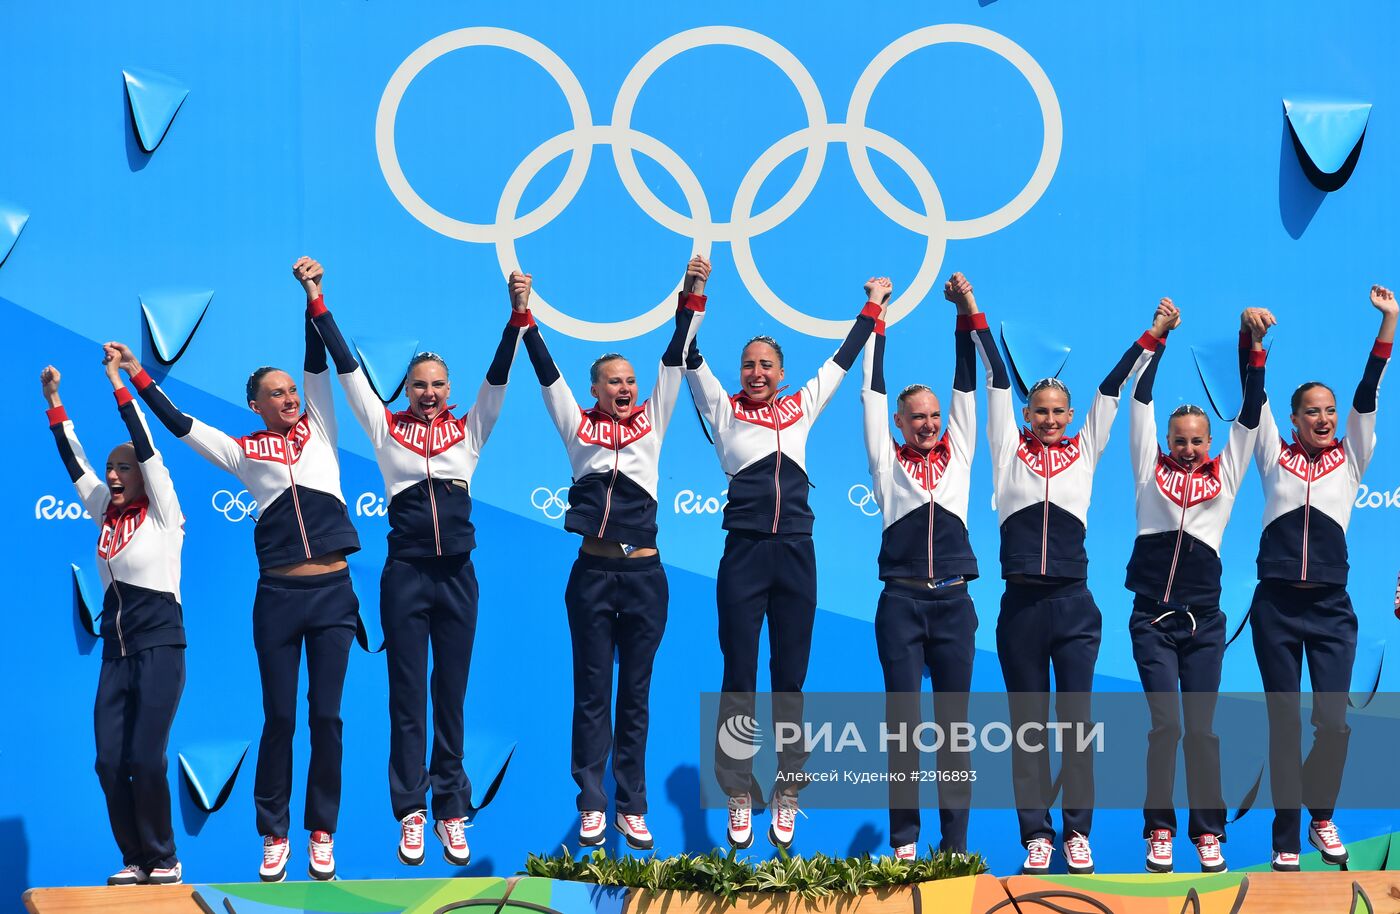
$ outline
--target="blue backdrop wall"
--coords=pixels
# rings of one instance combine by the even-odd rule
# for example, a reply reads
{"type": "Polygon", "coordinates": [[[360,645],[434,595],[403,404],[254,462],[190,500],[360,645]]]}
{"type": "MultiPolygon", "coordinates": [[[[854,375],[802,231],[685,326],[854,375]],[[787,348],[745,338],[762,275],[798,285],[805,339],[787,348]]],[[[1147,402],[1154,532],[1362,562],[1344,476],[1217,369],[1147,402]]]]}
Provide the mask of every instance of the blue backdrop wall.
{"type": "MultiPolygon", "coordinates": [[[[1366,287],[1396,276],[1396,79],[1389,55],[1400,13],[1386,2],[1269,5],[977,2],[850,4],[479,4],[340,0],[207,6],[152,0],[138,5],[9,3],[0,8],[4,142],[0,144],[0,228],[27,223],[0,269],[0,314],[12,373],[10,483],[0,493],[10,574],[0,691],[10,699],[0,746],[0,899],[13,900],[25,885],[97,882],[115,863],[93,766],[90,705],[101,654],[74,623],[72,562],[96,585],[92,524],[80,518],[44,421],[36,372],[50,361],[65,371],[64,400],[93,454],[124,437],[98,364],[102,339],[139,340],[153,366],[139,301],[212,289],[209,311],[164,382],[181,407],[230,432],[252,429],[242,381],[256,364],[300,364],[302,298],[288,267],[303,252],[327,264],[326,297],[351,337],[444,353],[465,406],[506,316],[503,272],[518,263],[536,276],[537,311],[576,390],[593,355],[622,348],[650,387],[674,288],[693,250],[714,257],[704,349],[733,384],[740,341],[759,331],[780,337],[796,384],[829,354],[871,273],[888,273],[901,291],[887,369],[892,384],[950,382],[952,313],[936,286],[954,268],[974,279],[981,305],[1013,341],[1046,337],[1073,347],[1062,378],[1087,392],[1169,293],[1186,315],[1158,381],[1160,408],[1206,397],[1192,352],[1228,354],[1240,308],[1267,305],[1281,318],[1269,371],[1276,404],[1297,383],[1320,374],[1349,402],[1375,327],[1366,287]],[[1348,183],[1326,195],[1303,177],[1281,102],[1302,96],[1374,103],[1363,151],[1348,183]],[[158,148],[147,153],[133,124],[123,69],[164,73],[190,90],[158,148]]],[[[563,532],[554,495],[568,485],[568,467],[523,358],[475,480],[482,604],[467,707],[471,774],[483,788],[511,757],[498,793],[471,830],[475,872],[514,873],[527,853],[568,843],[576,824],[568,767],[569,653],[561,593],[577,539],[563,532]]],[[[720,684],[713,588],[725,478],[683,401],[661,465],[661,548],[671,576],[670,627],[657,659],[651,740],[652,824],[661,851],[705,850],[724,837],[721,813],[699,811],[698,691],[720,684]]],[[[257,741],[261,715],[249,611],[257,571],[240,487],[159,431],[187,515],[184,584],[190,674],[171,753],[257,741]]],[[[809,459],[822,575],[811,689],[880,688],[873,634],[879,523],[869,502],[855,379],[818,424],[809,459]]],[[[345,693],[345,809],[336,848],[344,877],[398,876],[386,779],[387,719],[384,656],[355,651],[345,693]]],[[[1400,453],[1387,421],[1352,523],[1353,596],[1362,625],[1355,688],[1372,687],[1390,631],[1400,453]]],[[[1133,535],[1125,425],[1101,463],[1090,521],[1091,584],[1106,617],[1099,671],[1104,688],[1135,688],[1122,576],[1133,535]]],[[[259,848],[251,817],[251,753],[225,807],[209,815],[191,801],[173,764],[179,844],[188,879],[250,879],[259,848]]],[[[351,561],[373,640],[384,529],[381,483],[366,440],[342,412],[343,486],[366,548],[351,561]]],[[[985,453],[977,456],[970,530],[987,575],[971,588],[979,607],[977,687],[1002,687],[993,649],[997,536],[985,453]]],[[[878,811],[814,813],[801,823],[800,848],[842,853],[886,848],[886,817],[878,811]]],[[[1250,482],[1225,541],[1225,609],[1237,623],[1250,595],[1261,498],[1250,482]]],[[[1139,813],[1104,812],[1095,831],[1100,870],[1139,868],[1139,813]]],[[[1012,812],[974,812],[972,842],[1002,872],[1019,863],[1012,812]]],[[[1268,812],[1253,811],[1231,830],[1233,865],[1266,860],[1268,812]]],[[[1259,688],[1248,637],[1226,653],[1225,688],[1259,688]]],[[[1396,828],[1392,810],[1344,816],[1351,840],[1396,828]]],[[[1017,367],[1035,377],[1041,361],[1031,350],[1017,367]]]]}

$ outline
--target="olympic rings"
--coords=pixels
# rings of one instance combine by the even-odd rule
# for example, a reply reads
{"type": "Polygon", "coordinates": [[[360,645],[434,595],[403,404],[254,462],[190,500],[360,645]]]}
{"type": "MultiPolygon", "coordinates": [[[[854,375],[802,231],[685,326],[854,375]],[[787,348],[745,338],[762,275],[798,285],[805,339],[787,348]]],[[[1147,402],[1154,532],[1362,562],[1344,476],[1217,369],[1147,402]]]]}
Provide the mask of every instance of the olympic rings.
{"type": "MultiPolygon", "coordinates": [[[[658,43],[632,67],[619,90],[609,125],[594,125],[585,94],[575,74],[551,49],[521,33],[490,27],[463,28],[435,37],[412,52],[393,73],[381,97],[375,124],[376,152],[387,186],[412,217],[439,234],[472,243],[494,243],[503,277],[517,267],[515,241],[546,226],[572,201],[583,184],[595,145],[609,144],[622,183],[635,203],[658,224],[692,240],[696,251],[708,255],[714,241],[729,242],[741,280],[762,308],[791,328],[817,337],[841,338],[850,323],[811,317],[786,303],[765,284],[752,257],[751,239],[780,225],[804,203],[819,179],[829,143],[843,143],[858,185],[876,207],[899,226],[927,237],[926,252],[914,279],[890,307],[890,324],[910,314],[936,283],[948,240],[981,237],[1006,227],[1026,213],[1045,192],[1059,163],[1064,128],[1058,100],[1045,72],[1023,48],[997,32],[966,24],[928,26],[902,36],[877,53],[862,73],[850,98],[845,124],[828,123],[824,101],[810,73],[786,48],[761,33],[736,27],[710,26],[683,31],[658,43]],[[394,133],[398,108],[409,85],[432,62],[451,51],[483,46],[514,50],[539,64],[558,85],[569,106],[572,126],[531,151],[512,172],[500,197],[494,224],[470,223],[447,216],[426,203],[410,185],[399,164],[394,133]],[[941,43],[967,43],[987,49],[1016,67],[1031,87],[1039,104],[1044,128],[1042,150],[1032,176],[1013,199],[991,213],[967,219],[948,220],[936,182],[917,156],[897,141],[865,124],[872,95],[885,75],[910,53],[941,43]],[[727,221],[715,222],[703,188],[689,165],[668,145],[631,127],[631,117],[642,88],[663,64],[686,51],[714,44],[752,50],[777,66],[797,90],[805,111],[808,126],[778,140],[757,158],[740,183],[727,221]],[[893,197],[876,176],[867,153],[873,147],[903,169],[919,194],[925,213],[916,213],[893,197]],[[663,168],[683,191],[690,215],[673,211],[647,187],[636,167],[633,151],[641,151],[663,168]],[[774,204],[757,215],[751,211],[760,188],[777,166],[800,150],[806,155],[794,185],[774,204]],[[560,184],[540,206],[523,216],[516,213],[526,188],[545,165],[567,152],[571,159],[560,184]]],[[[676,286],[654,306],[636,317],[600,323],[572,317],[547,303],[537,286],[531,305],[545,322],[574,337],[596,341],[626,340],[656,329],[670,318],[676,286]]]]}
{"type": "Polygon", "coordinates": [[[865,515],[874,517],[879,514],[881,510],[872,489],[864,484],[854,484],[848,491],[848,501],[865,515]]]}
{"type": "Polygon", "coordinates": [[[554,520],[564,516],[568,508],[567,497],[568,487],[561,487],[556,490],[552,490],[544,486],[540,486],[533,490],[531,497],[531,502],[534,507],[542,512],[549,519],[554,520]]]}
{"type": "Polygon", "coordinates": [[[211,505],[216,512],[223,514],[228,521],[239,522],[255,514],[258,507],[256,501],[251,498],[248,490],[241,490],[236,494],[226,489],[215,490],[211,498],[211,505]]]}

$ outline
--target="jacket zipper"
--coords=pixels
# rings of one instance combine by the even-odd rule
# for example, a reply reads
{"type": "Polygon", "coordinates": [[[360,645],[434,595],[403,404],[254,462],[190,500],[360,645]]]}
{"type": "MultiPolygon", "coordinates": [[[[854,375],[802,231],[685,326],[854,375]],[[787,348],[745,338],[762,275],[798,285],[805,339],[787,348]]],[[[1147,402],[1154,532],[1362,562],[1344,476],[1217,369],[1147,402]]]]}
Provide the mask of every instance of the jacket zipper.
{"type": "Polygon", "coordinates": [[[1313,479],[1313,460],[1309,456],[1306,463],[1306,483],[1304,513],[1304,521],[1302,541],[1301,580],[1306,581],[1308,577],[1309,530],[1310,522],[1310,503],[1311,483],[1313,479]]]}
{"type": "Polygon", "coordinates": [[[291,461],[292,455],[292,448],[289,435],[283,434],[286,465],[291,484],[290,490],[307,561],[312,558],[304,522],[296,489],[295,479],[291,461]]]}
{"type": "Polygon", "coordinates": [[[433,523],[436,555],[441,556],[442,552],[440,537],[440,528],[431,469],[432,441],[433,428],[437,417],[428,423],[424,450],[425,458],[426,482],[430,500],[430,507],[433,523]]]}
{"type": "Polygon", "coordinates": [[[928,576],[931,581],[934,576],[934,561],[933,554],[935,513],[931,482],[931,453],[924,456],[925,468],[924,488],[929,493],[928,513],[929,511],[928,524],[927,554],[928,558],[928,576]]]}
{"type": "Polygon", "coordinates": [[[774,473],[775,501],[774,520],[771,533],[775,535],[778,533],[781,513],[781,495],[780,474],[782,454],[781,445],[781,437],[778,418],[773,402],[776,397],[770,399],[768,405],[772,419],[775,433],[776,449],[775,469],[774,473]]]}
{"type": "Polygon", "coordinates": [[[1175,572],[1178,564],[1180,547],[1183,539],[1187,507],[1189,500],[1190,484],[1194,474],[1194,468],[1187,475],[1183,485],[1182,504],[1179,527],[1171,565],[1164,595],[1163,602],[1169,602],[1173,585],[1175,572]]]}
{"type": "Polygon", "coordinates": [[[619,468],[620,454],[620,428],[616,419],[610,417],[613,430],[614,446],[614,465],[605,498],[605,505],[604,514],[597,535],[600,539],[602,537],[610,514],[611,499],[619,468]]]}
{"type": "Polygon", "coordinates": [[[1042,527],[1042,545],[1040,575],[1048,575],[1048,528],[1050,501],[1049,447],[1037,439],[1041,445],[1042,455],[1042,473],[1045,479],[1045,494],[1042,527]]]}

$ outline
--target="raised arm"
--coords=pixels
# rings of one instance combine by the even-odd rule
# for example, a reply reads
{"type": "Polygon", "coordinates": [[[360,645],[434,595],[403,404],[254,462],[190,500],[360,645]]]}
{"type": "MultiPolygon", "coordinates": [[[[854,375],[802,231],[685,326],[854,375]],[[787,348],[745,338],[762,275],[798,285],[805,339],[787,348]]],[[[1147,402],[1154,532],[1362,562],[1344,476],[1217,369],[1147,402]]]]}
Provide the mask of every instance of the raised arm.
{"type": "Polygon", "coordinates": [[[1360,381],[1354,395],[1352,407],[1347,419],[1346,448],[1351,458],[1348,462],[1357,481],[1365,471],[1373,455],[1376,441],[1376,415],[1379,387],[1391,354],[1400,307],[1393,292],[1385,287],[1373,284],[1370,297],[1372,305],[1381,312],[1381,322],[1360,381]]]}
{"type": "Polygon", "coordinates": [[[303,255],[293,266],[294,275],[302,285],[306,295],[304,377],[302,387],[302,400],[307,415],[312,425],[318,427],[332,444],[336,444],[338,432],[325,343],[313,320],[313,302],[319,300],[324,305],[321,289],[325,271],[318,262],[303,255]]]}
{"type": "MultiPolygon", "coordinates": [[[[1239,339],[1239,367],[1242,386],[1247,394],[1248,382],[1247,372],[1252,361],[1262,359],[1262,355],[1256,356],[1255,352],[1263,353],[1263,341],[1269,328],[1276,325],[1277,321],[1269,310],[1262,308],[1247,308],[1242,311],[1239,339]]],[[[1260,388],[1260,412],[1257,430],[1253,440],[1253,453],[1256,466],[1262,471],[1278,461],[1281,451],[1282,443],[1269,402],[1266,389],[1260,388]]]]}
{"type": "Polygon", "coordinates": [[[524,309],[529,325],[524,334],[523,341],[541,387],[546,408],[561,438],[566,444],[577,431],[582,419],[581,411],[571,391],[549,353],[540,331],[528,310],[529,297],[532,286],[532,275],[514,271],[508,277],[508,287],[513,309],[524,309]]]}
{"type": "Polygon", "coordinates": [[[803,406],[813,423],[832,398],[876,327],[876,322],[883,315],[886,303],[871,300],[872,296],[884,295],[888,299],[889,280],[883,277],[884,285],[878,288],[872,285],[877,280],[873,278],[866,283],[867,301],[837,351],[820,367],[816,375],[802,387],[803,406]]]}
{"type": "Polygon", "coordinates": [[[132,445],[141,468],[149,505],[164,527],[178,527],[183,520],[173,481],[160,453],[155,447],[143,413],[122,380],[120,371],[121,353],[113,346],[104,346],[104,368],[108,381],[112,385],[121,417],[128,431],[132,445]]]}
{"type": "MultiPolygon", "coordinates": [[[[887,480],[894,458],[894,443],[889,430],[889,412],[884,370],[884,358],[886,341],[884,324],[881,320],[863,349],[863,383],[861,397],[863,412],[863,428],[869,469],[882,505],[886,503],[882,492],[878,491],[887,480]]],[[[883,296],[888,301],[887,290],[883,296]]]]}
{"type": "Polygon", "coordinates": [[[528,300],[523,300],[518,307],[512,298],[510,315],[475,401],[462,422],[472,453],[478,453],[489,437],[501,413],[512,366],[520,341],[534,322],[528,310],[528,300]]]}
{"type": "MultiPolygon", "coordinates": [[[[1220,455],[1222,482],[1230,493],[1237,492],[1247,472],[1250,457],[1256,448],[1265,410],[1265,366],[1266,352],[1262,344],[1269,326],[1274,324],[1271,314],[1268,322],[1259,321],[1250,326],[1248,354],[1242,360],[1245,364],[1243,401],[1241,409],[1231,426],[1229,438],[1220,455]]],[[[1277,435],[1273,434],[1275,448],[1277,448],[1277,435]]]]}
{"type": "Polygon", "coordinates": [[[1170,298],[1161,298],[1154,316],[1152,332],[1160,332],[1162,342],[1149,361],[1137,374],[1130,405],[1130,448],[1134,478],[1139,485],[1149,483],[1154,473],[1159,452],[1158,434],[1153,403],[1153,389],[1158,368],[1165,351],[1166,333],[1180,325],[1180,313],[1170,298]]]}
{"type": "Polygon", "coordinates": [[[679,295],[673,335],[662,357],[654,390],[647,403],[647,408],[654,431],[659,437],[665,434],[686,369],[685,356],[690,349],[703,318],[707,299],[703,291],[712,267],[710,261],[697,253],[689,262],[679,295]]]}
{"type": "Polygon", "coordinates": [[[93,470],[76,435],[72,421],[68,417],[58,394],[62,374],[52,364],[41,371],[41,384],[47,407],[47,417],[61,458],[82,504],[92,518],[100,525],[111,496],[108,488],[93,470]]]}
{"type": "MultiPolygon", "coordinates": [[[[957,306],[955,382],[954,400],[959,399],[959,391],[965,386],[970,392],[976,384],[969,375],[971,367],[964,347],[970,346],[980,359],[986,372],[988,406],[987,435],[995,466],[1000,466],[1013,457],[1018,445],[1018,425],[1012,394],[1010,376],[988,324],[986,316],[977,305],[972,285],[962,273],[956,272],[945,282],[944,297],[957,306]]],[[[970,402],[966,418],[959,417],[959,423],[965,422],[971,440],[975,423],[975,399],[970,402]]],[[[968,452],[971,457],[973,446],[969,443],[968,452]]],[[[954,418],[950,412],[950,426],[954,418]]]]}
{"type": "Polygon", "coordinates": [[[119,342],[110,342],[104,345],[113,347],[120,356],[120,366],[136,389],[138,394],[165,428],[210,462],[236,475],[240,471],[244,457],[242,448],[236,440],[224,433],[178,410],[162,390],[145,371],[129,347],[119,342]]]}
{"type": "Polygon", "coordinates": [[[1107,445],[1112,425],[1118,411],[1122,391],[1131,375],[1145,368],[1161,345],[1166,332],[1161,322],[1155,318],[1152,327],[1141,335],[1124,353],[1096,390],[1081,433],[1084,449],[1096,462],[1107,445]]]}
{"type": "Polygon", "coordinates": [[[984,363],[988,365],[988,352],[1000,366],[1000,357],[991,338],[985,315],[981,313],[976,303],[972,285],[962,273],[954,273],[945,284],[944,295],[957,307],[957,318],[955,326],[955,356],[953,390],[948,409],[947,424],[947,436],[950,446],[963,454],[969,464],[973,459],[976,446],[976,368],[979,349],[984,363]],[[984,346],[979,346],[976,336],[985,336],[984,346]]]}

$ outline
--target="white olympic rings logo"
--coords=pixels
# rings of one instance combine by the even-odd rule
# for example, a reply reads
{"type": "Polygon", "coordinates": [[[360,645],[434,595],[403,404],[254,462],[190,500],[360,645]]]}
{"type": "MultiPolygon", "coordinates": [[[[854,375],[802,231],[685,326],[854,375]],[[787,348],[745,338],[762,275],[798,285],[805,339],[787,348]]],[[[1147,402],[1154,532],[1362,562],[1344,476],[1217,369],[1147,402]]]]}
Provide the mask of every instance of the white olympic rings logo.
{"type": "Polygon", "coordinates": [[[848,499],[852,505],[860,509],[862,513],[868,516],[877,516],[881,510],[872,489],[864,484],[855,484],[848,491],[848,499]]]}
{"type": "MultiPolygon", "coordinates": [[[[829,143],[844,143],[856,180],[873,204],[899,226],[926,237],[926,251],[913,281],[889,306],[889,324],[908,315],[936,283],[947,240],[981,237],[1004,228],[1026,213],[1043,194],[1055,172],[1062,147],[1063,125],[1058,99],[1045,72],[1024,49],[996,31],[964,24],[943,24],[915,30],[887,45],[865,68],[852,93],[844,123],[828,123],[824,100],[808,70],[786,48],[761,33],[732,26],[710,26],[683,31],[657,44],[634,65],[619,89],[610,124],[594,124],[585,93],[573,71],[550,48],[521,33],[494,27],[463,28],[439,35],[413,51],[393,73],[380,99],[375,128],[377,156],[389,190],[415,219],[441,235],[469,242],[494,244],[503,276],[517,267],[515,241],[546,226],[573,200],[585,178],[595,145],[609,145],[623,184],[639,207],[658,224],[693,240],[697,251],[708,256],[713,241],[729,242],[741,281],[762,308],[789,327],[812,336],[842,338],[850,322],[815,318],[786,304],[764,282],[751,251],[750,240],[782,223],[803,204],[819,179],[829,143]],[[395,122],[407,86],[430,64],[450,51],[484,46],[516,51],[540,65],[561,89],[570,111],[572,127],[541,144],[521,161],[505,184],[493,224],[473,223],[449,217],[420,198],[401,169],[395,143],[395,122]],[[944,43],[972,44],[994,52],[1016,67],[1032,88],[1040,108],[1044,128],[1042,150],[1033,174],[1013,199],[991,213],[969,219],[947,219],[939,189],[925,166],[907,147],[864,123],[876,87],[893,66],[916,50],[944,43]],[[728,221],[713,221],[707,196],[692,170],[676,152],[654,137],[631,128],[632,111],[646,81],[666,62],[685,51],[713,44],[749,49],[773,63],[789,78],[801,98],[809,125],[775,142],[749,167],[736,193],[728,221]],[[633,151],[640,151],[666,170],[684,193],[690,216],[672,210],[647,187],[636,166],[633,151]],[[904,170],[922,200],[923,215],[899,202],[878,179],[868,158],[872,147],[904,170]],[[752,210],[760,187],[779,164],[804,149],[805,159],[793,186],[773,206],[756,214],[752,210]],[[534,211],[517,213],[525,189],[545,165],[567,152],[571,159],[559,186],[534,211]]],[[[532,309],[549,324],[576,338],[598,341],[626,340],[658,328],[672,316],[678,283],[649,312],[620,321],[596,322],[570,317],[547,303],[537,287],[532,294],[532,309]]]]}
{"type": "Polygon", "coordinates": [[[534,507],[539,510],[548,518],[552,520],[563,517],[569,506],[567,500],[568,487],[563,487],[553,490],[541,485],[532,491],[531,502],[534,507]]]}
{"type": "Polygon", "coordinates": [[[214,510],[222,514],[229,520],[233,522],[239,522],[254,514],[257,510],[257,502],[250,497],[250,493],[246,490],[242,490],[236,494],[225,488],[214,492],[211,499],[211,505],[214,510]]]}

